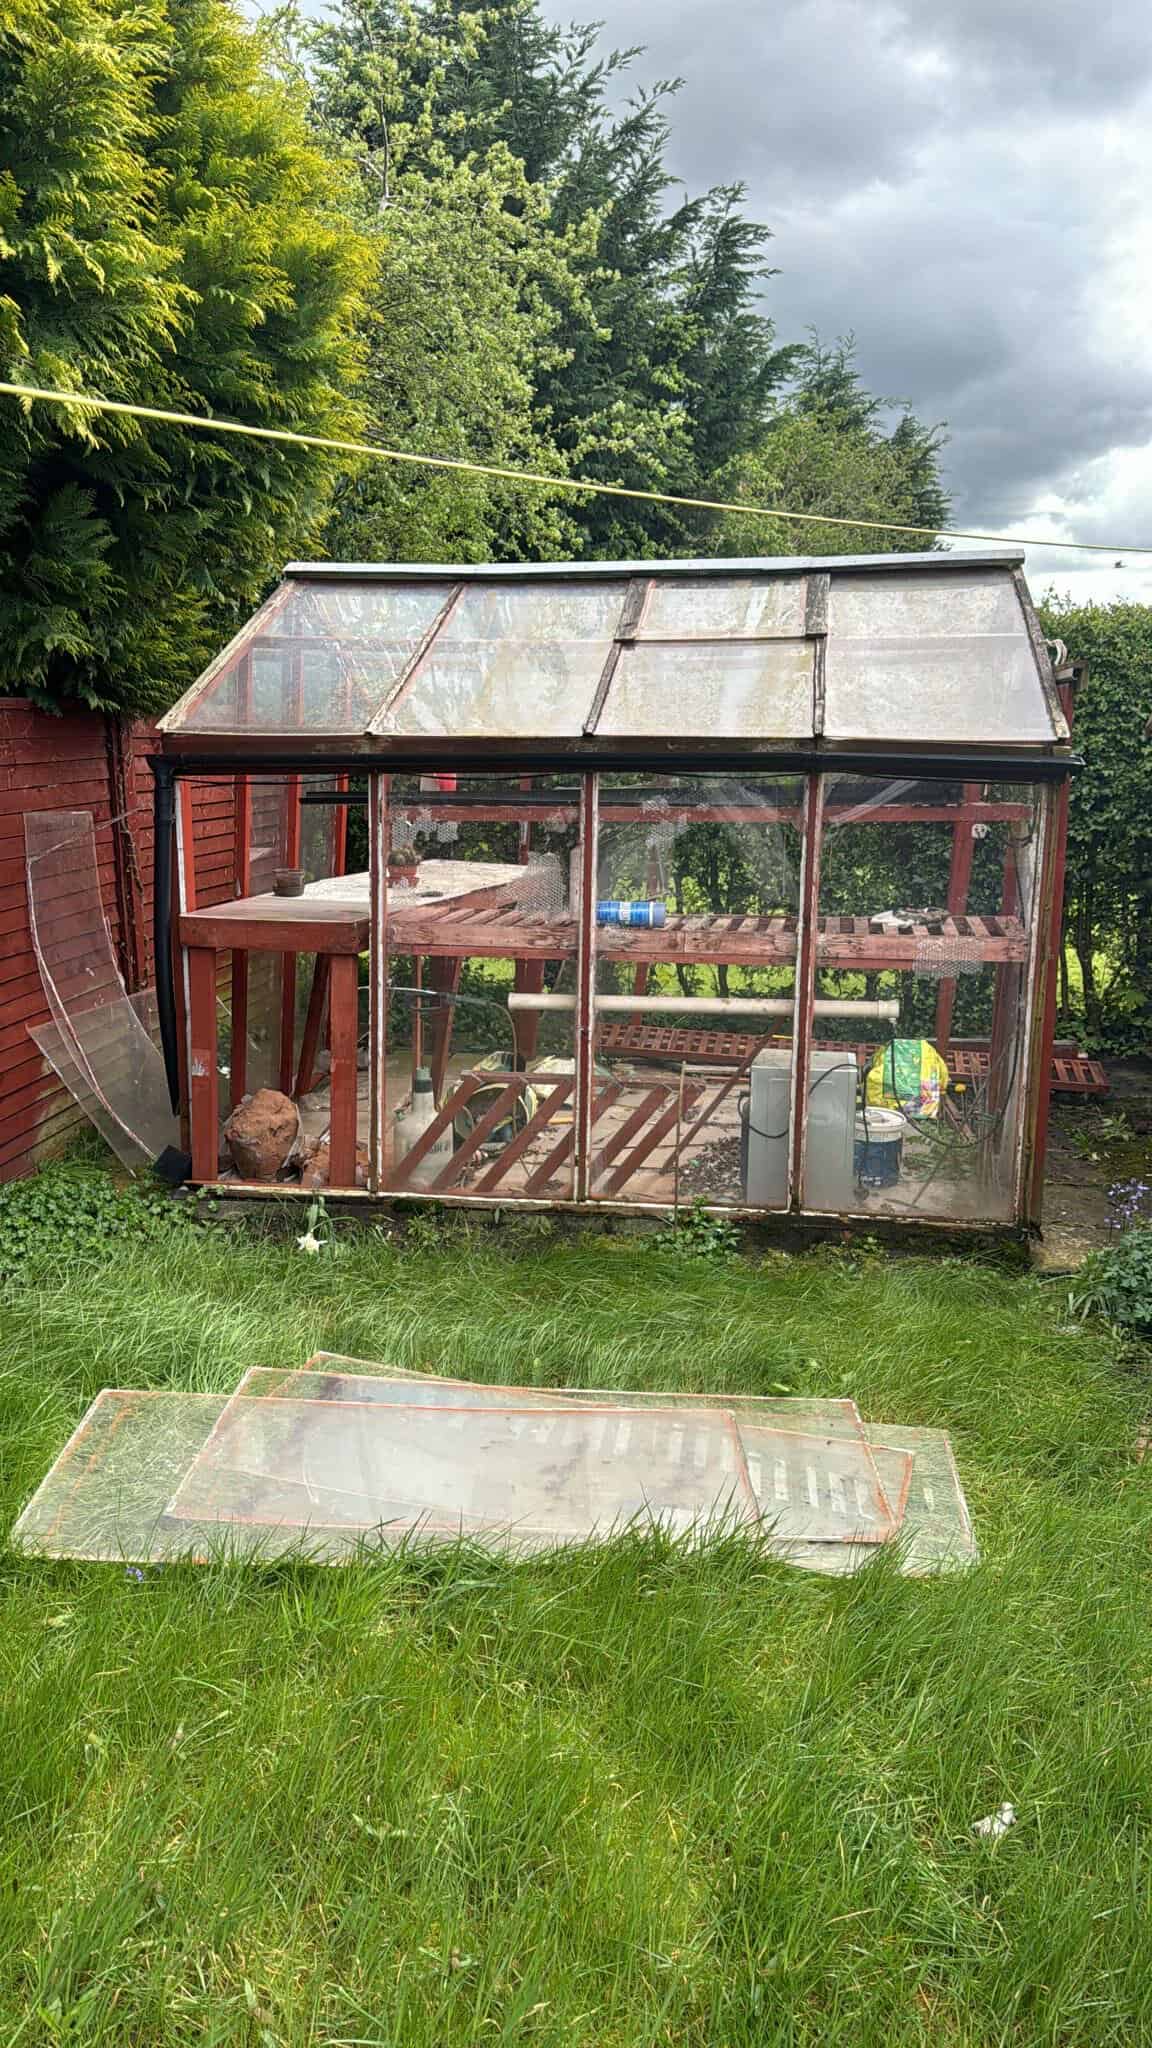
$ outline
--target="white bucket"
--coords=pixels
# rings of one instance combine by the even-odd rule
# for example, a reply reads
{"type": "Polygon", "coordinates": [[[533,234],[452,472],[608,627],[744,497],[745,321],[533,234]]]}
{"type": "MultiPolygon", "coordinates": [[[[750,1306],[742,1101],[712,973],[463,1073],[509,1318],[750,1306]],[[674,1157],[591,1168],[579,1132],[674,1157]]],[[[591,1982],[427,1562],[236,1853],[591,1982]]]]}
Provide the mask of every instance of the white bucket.
{"type": "Polygon", "coordinates": [[[865,1187],[891,1187],[898,1182],[901,1170],[903,1141],[906,1129],[906,1120],[900,1112],[885,1107],[869,1107],[857,1114],[855,1126],[854,1172],[857,1183],[865,1187]]]}

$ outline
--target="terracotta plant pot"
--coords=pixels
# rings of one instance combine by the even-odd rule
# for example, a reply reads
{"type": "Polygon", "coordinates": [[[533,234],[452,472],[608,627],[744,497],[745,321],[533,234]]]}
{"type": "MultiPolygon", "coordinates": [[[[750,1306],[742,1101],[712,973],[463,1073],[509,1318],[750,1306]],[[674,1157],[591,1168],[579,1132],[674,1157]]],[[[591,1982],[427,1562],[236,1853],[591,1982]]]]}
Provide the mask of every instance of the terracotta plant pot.
{"type": "Polygon", "coordinates": [[[305,881],[304,870],[299,868],[278,868],[274,875],[274,894],[284,897],[298,897],[304,893],[305,881]]]}
{"type": "Polygon", "coordinates": [[[389,885],[395,887],[410,887],[416,885],[419,865],[419,859],[413,850],[405,848],[402,854],[398,849],[389,856],[386,864],[389,885]]]}

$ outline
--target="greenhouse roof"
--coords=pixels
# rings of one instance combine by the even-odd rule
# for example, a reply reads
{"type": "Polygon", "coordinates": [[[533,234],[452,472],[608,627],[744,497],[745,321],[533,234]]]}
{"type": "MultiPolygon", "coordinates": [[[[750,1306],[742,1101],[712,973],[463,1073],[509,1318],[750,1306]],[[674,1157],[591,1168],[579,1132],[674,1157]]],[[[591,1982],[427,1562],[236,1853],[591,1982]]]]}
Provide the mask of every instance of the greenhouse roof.
{"type": "Polygon", "coordinates": [[[297,751],[378,758],[415,757],[438,745],[488,757],[529,744],[596,761],[639,748],[864,746],[1046,749],[1069,738],[1016,550],[974,554],[474,566],[290,564],[278,589],[161,723],[170,753],[232,741],[240,752],[295,743],[297,751]]]}

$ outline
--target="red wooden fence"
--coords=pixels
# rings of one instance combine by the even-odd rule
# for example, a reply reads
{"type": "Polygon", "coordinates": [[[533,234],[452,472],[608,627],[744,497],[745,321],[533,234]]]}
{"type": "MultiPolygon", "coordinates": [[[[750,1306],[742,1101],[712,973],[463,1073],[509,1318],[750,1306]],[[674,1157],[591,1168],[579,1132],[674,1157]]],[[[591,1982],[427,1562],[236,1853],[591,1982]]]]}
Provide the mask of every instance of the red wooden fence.
{"type": "MultiPolygon", "coordinates": [[[[0,698],[0,1182],[17,1178],[66,1144],[85,1119],[30,1038],[28,1028],[50,1020],[30,933],[24,847],[24,814],[29,811],[84,809],[93,815],[102,898],[126,987],[131,991],[152,982],[152,778],[145,759],[154,743],[153,729],[79,710],[54,718],[20,698],[0,698]]],[[[203,850],[203,902],[221,901],[234,893],[234,819],[231,790],[207,784],[192,795],[197,847],[203,850]]]]}

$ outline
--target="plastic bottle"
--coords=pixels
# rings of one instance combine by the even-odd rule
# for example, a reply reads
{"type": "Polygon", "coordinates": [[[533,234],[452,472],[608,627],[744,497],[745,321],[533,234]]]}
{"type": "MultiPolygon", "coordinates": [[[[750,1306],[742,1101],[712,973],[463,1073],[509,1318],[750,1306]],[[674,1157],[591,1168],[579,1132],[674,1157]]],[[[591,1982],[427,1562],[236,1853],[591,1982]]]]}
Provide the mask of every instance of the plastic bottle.
{"type": "Polygon", "coordinates": [[[662,928],[666,921],[666,904],[657,900],[634,900],[604,899],[597,902],[597,922],[602,925],[610,924],[635,927],[662,928]]]}
{"type": "MultiPolygon", "coordinates": [[[[411,1099],[407,1108],[398,1113],[395,1123],[394,1159],[397,1164],[405,1157],[435,1118],[437,1112],[431,1072],[427,1067],[418,1067],[414,1072],[411,1099]]],[[[427,1187],[436,1179],[451,1159],[454,1148],[454,1134],[450,1124],[437,1137],[428,1151],[415,1165],[406,1184],[413,1187],[427,1187]]]]}

